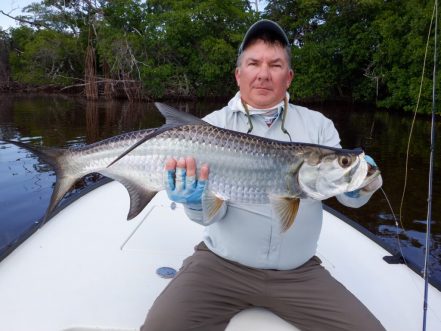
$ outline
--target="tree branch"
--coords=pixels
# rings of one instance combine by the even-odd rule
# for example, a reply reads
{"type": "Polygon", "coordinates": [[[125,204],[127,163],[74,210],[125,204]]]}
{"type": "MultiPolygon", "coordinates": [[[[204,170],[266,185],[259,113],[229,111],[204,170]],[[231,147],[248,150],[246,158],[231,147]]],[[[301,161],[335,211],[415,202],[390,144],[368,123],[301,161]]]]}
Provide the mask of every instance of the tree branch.
{"type": "Polygon", "coordinates": [[[21,17],[17,16],[12,16],[6,13],[2,10],[0,10],[0,13],[10,18],[19,22],[28,24],[40,27],[46,27],[47,29],[47,25],[44,24],[37,21],[31,22],[33,21],[29,21],[21,17]]]}

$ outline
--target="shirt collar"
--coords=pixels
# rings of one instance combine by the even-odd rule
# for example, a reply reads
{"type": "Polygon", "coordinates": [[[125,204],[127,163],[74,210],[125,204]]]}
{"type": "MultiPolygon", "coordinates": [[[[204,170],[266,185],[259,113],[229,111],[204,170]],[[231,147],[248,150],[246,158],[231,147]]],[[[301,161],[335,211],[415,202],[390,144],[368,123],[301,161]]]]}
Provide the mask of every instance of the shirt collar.
{"type": "MultiPolygon", "coordinates": [[[[280,103],[273,107],[269,109],[258,109],[248,105],[248,108],[251,116],[256,114],[261,115],[265,115],[266,113],[270,113],[277,108],[277,113],[278,111],[279,115],[284,106],[284,100],[281,100],[280,103]]],[[[246,114],[246,112],[243,106],[239,90],[234,97],[229,101],[228,105],[230,109],[234,112],[241,112],[245,114],[246,114]]],[[[286,97],[289,103],[289,94],[290,93],[286,92],[286,97]]]]}

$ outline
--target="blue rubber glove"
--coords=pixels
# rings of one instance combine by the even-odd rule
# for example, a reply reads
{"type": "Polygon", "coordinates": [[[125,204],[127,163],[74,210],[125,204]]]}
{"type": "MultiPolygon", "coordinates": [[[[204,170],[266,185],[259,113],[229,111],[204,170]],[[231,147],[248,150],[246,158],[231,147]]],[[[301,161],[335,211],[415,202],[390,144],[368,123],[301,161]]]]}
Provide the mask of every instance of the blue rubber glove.
{"type": "Polygon", "coordinates": [[[207,181],[205,180],[197,180],[195,176],[186,176],[186,170],[182,168],[176,168],[176,170],[166,170],[166,191],[170,200],[174,201],[174,202],[186,204],[190,209],[197,210],[202,210],[202,197],[207,181]]]}
{"type": "MultiPolygon", "coordinates": [[[[361,188],[353,191],[343,193],[347,196],[351,198],[359,198],[360,196],[360,192],[361,188]]],[[[364,155],[366,156],[364,157],[367,163],[372,167],[377,167],[377,165],[373,159],[373,158],[368,155],[364,155]]]]}
{"type": "Polygon", "coordinates": [[[377,165],[371,156],[367,155],[364,156],[366,157],[364,157],[367,163],[373,167],[378,167],[377,165]]]}

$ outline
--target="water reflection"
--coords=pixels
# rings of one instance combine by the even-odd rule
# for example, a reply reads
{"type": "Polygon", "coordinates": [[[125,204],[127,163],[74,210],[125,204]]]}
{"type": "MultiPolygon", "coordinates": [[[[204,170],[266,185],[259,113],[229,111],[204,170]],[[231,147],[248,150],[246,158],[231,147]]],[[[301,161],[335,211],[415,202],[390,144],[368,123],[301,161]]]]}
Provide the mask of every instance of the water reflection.
{"type": "Polygon", "coordinates": [[[97,141],[99,138],[99,119],[98,106],[96,102],[95,101],[91,101],[86,104],[86,144],[90,144],[97,141]]]}
{"type": "MultiPolygon", "coordinates": [[[[350,148],[362,146],[379,164],[383,174],[384,188],[394,210],[390,210],[386,198],[380,193],[375,194],[370,203],[359,209],[346,208],[330,198],[326,203],[360,223],[372,232],[377,234],[393,247],[398,247],[397,232],[406,255],[422,262],[427,204],[427,180],[430,131],[430,122],[424,118],[419,118],[416,123],[409,158],[408,189],[405,196],[403,213],[401,218],[404,229],[396,229],[393,215],[398,215],[403,188],[407,142],[412,118],[392,113],[358,109],[326,106],[314,107],[333,120],[340,134],[343,146],[350,148]]],[[[0,138],[26,140],[46,146],[73,146],[91,143],[124,132],[160,126],[165,122],[152,103],[112,101],[86,102],[82,99],[48,96],[42,97],[22,96],[4,97],[0,98],[0,138]]],[[[51,169],[30,153],[11,145],[0,143],[0,249],[36,220],[42,217],[48,204],[55,178],[51,169]]],[[[431,262],[434,274],[441,280],[441,176],[435,176],[434,184],[431,262]]],[[[174,102],[170,104],[183,111],[190,112],[200,117],[223,106],[225,101],[211,103],[191,102],[174,102]]],[[[440,172],[441,146],[437,135],[435,173],[440,172]]],[[[92,174],[75,186],[79,190],[98,177],[92,174]]],[[[439,122],[436,131],[441,131],[439,122]]]]}

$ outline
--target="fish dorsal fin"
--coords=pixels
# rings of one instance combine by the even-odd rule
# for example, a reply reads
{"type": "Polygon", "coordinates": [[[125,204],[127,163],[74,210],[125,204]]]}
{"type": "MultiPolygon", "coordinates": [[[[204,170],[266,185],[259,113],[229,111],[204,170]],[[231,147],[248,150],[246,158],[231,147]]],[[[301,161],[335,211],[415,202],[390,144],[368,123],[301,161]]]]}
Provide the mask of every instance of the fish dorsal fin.
{"type": "Polygon", "coordinates": [[[154,132],[144,137],[137,142],[131,146],[108,165],[107,167],[111,166],[140,145],[150,139],[154,136],[172,127],[188,124],[208,125],[208,123],[191,114],[184,112],[178,110],[165,104],[156,102],[155,104],[158,109],[165,118],[166,120],[166,124],[154,132]]]}
{"type": "Polygon", "coordinates": [[[281,222],[282,232],[287,231],[293,224],[297,214],[299,208],[300,200],[298,197],[287,196],[275,195],[271,195],[270,200],[273,210],[278,218],[281,222]]]}
{"type": "Polygon", "coordinates": [[[139,184],[139,182],[118,174],[113,171],[112,172],[112,168],[108,168],[98,172],[107,177],[111,178],[121,183],[125,187],[129,194],[130,198],[130,208],[127,216],[127,220],[130,220],[137,216],[145,207],[157,193],[157,191],[149,189],[139,184]]]}
{"type": "Polygon", "coordinates": [[[177,126],[187,124],[207,124],[206,122],[191,114],[186,112],[180,111],[172,107],[162,103],[156,102],[155,105],[164,117],[166,120],[166,125],[177,126]]]}

